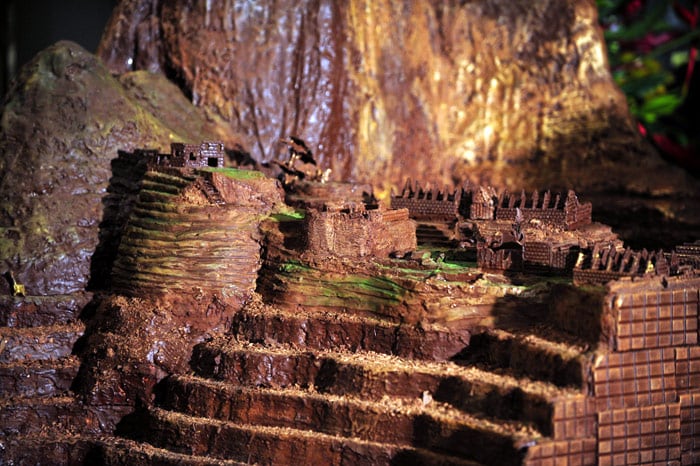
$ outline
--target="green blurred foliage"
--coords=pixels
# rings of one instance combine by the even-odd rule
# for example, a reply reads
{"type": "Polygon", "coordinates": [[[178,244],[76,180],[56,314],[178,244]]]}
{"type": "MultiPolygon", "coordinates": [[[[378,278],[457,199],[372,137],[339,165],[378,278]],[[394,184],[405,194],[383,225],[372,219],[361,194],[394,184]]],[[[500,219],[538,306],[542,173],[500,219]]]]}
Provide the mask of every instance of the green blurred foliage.
{"type": "Polygon", "coordinates": [[[697,12],[698,0],[675,1],[657,0],[597,0],[600,22],[604,29],[610,64],[614,79],[626,95],[631,113],[652,133],[663,133],[671,136],[682,145],[688,144],[688,136],[681,125],[675,125],[673,117],[687,96],[688,90],[687,68],[692,48],[700,36],[700,29],[689,16],[697,12]]]}

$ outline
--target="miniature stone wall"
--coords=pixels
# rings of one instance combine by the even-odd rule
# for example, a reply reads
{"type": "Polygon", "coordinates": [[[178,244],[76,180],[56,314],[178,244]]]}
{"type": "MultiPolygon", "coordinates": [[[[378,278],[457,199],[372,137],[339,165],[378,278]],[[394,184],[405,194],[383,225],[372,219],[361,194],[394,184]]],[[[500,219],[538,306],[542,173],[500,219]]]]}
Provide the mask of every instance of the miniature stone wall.
{"type": "Polygon", "coordinates": [[[223,142],[205,141],[200,144],[172,143],[171,146],[170,165],[176,167],[189,167],[193,168],[206,167],[224,167],[224,151],[223,142]]]}
{"type": "Polygon", "coordinates": [[[579,258],[574,269],[573,279],[575,284],[604,284],[610,281],[623,278],[640,277],[647,275],[660,275],[669,274],[670,268],[667,259],[662,251],[633,251],[629,248],[622,250],[618,250],[612,245],[596,244],[591,252],[579,258]]]}
{"type": "Polygon", "coordinates": [[[136,149],[131,155],[134,157],[145,161],[150,169],[155,170],[166,167],[191,168],[203,168],[207,167],[218,168],[224,167],[224,146],[222,142],[218,141],[204,141],[199,144],[183,143],[171,143],[171,152],[168,154],[164,154],[154,149],[136,149]]]}
{"type": "Polygon", "coordinates": [[[696,241],[695,243],[686,243],[675,248],[675,255],[677,256],[679,265],[688,265],[696,269],[700,269],[700,241],[696,241]]]}
{"type": "Polygon", "coordinates": [[[574,230],[591,223],[592,207],[591,203],[580,204],[574,191],[569,191],[563,205],[559,193],[553,199],[548,191],[543,194],[541,199],[536,191],[529,199],[524,193],[519,196],[503,193],[499,198],[495,212],[495,219],[500,220],[516,221],[519,209],[523,222],[528,222],[532,220],[536,220],[570,230],[574,230]]]}
{"type": "Polygon", "coordinates": [[[554,243],[550,241],[524,241],[521,247],[515,247],[518,243],[508,243],[495,249],[480,243],[477,247],[477,265],[481,268],[490,270],[507,271],[550,272],[556,271],[560,273],[570,272],[574,267],[579,250],[578,244],[573,242],[567,243],[554,243]]]}
{"type": "Polygon", "coordinates": [[[575,243],[567,243],[557,244],[550,241],[525,241],[523,248],[523,259],[524,267],[529,270],[537,269],[548,270],[570,271],[574,266],[578,253],[578,245],[575,243]]]}
{"type": "Polygon", "coordinates": [[[416,249],[416,232],[415,223],[409,219],[408,209],[388,210],[361,210],[322,211],[310,210],[306,217],[307,248],[312,254],[321,256],[330,255],[341,257],[387,257],[392,254],[401,255],[416,249]]]}
{"type": "Polygon", "coordinates": [[[462,190],[458,189],[450,193],[446,188],[442,191],[435,189],[423,189],[417,181],[413,187],[409,179],[400,194],[391,198],[391,205],[392,209],[407,209],[411,218],[422,220],[451,220],[456,218],[459,211],[460,202],[462,195],[462,190]]]}

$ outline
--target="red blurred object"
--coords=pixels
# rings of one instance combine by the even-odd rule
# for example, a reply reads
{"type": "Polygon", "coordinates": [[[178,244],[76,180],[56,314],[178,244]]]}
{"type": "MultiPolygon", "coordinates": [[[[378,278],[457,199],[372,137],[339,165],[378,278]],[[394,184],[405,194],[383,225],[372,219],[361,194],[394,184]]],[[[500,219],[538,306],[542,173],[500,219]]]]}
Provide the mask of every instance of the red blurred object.
{"type": "Polygon", "coordinates": [[[671,40],[675,37],[673,34],[666,32],[661,32],[663,33],[655,34],[649,33],[639,40],[633,42],[634,48],[639,52],[645,54],[649,53],[659,46],[671,40]]]}
{"type": "MultiPolygon", "coordinates": [[[[700,153],[699,155],[695,146],[682,146],[669,138],[663,134],[656,133],[651,135],[651,139],[657,147],[666,157],[671,159],[677,164],[685,168],[694,172],[700,172],[700,153]]],[[[647,133],[645,128],[642,134],[647,133]]]]}
{"type": "Polygon", "coordinates": [[[640,11],[643,7],[644,3],[642,0],[633,0],[626,5],[625,10],[626,15],[631,17],[636,16],[637,16],[640,11]]]}
{"type": "MultiPolygon", "coordinates": [[[[695,29],[697,26],[700,19],[700,11],[697,4],[694,5],[692,12],[681,5],[677,2],[674,2],[674,9],[688,24],[691,29],[695,29]]],[[[691,46],[689,53],[689,57],[688,64],[682,90],[683,96],[687,95],[690,83],[693,73],[697,56],[698,50],[696,46],[691,46]]]]}

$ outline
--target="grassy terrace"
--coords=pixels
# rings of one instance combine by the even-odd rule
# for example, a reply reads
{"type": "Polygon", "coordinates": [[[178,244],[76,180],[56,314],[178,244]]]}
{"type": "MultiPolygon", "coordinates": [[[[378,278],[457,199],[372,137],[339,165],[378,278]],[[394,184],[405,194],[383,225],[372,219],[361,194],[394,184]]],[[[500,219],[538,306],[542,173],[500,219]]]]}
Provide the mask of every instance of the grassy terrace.
{"type": "Polygon", "coordinates": [[[199,170],[199,171],[206,172],[219,173],[228,177],[235,180],[255,180],[267,178],[264,174],[258,171],[252,170],[244,170],[232,168],[223,168],[207,167],[199,170]]]}

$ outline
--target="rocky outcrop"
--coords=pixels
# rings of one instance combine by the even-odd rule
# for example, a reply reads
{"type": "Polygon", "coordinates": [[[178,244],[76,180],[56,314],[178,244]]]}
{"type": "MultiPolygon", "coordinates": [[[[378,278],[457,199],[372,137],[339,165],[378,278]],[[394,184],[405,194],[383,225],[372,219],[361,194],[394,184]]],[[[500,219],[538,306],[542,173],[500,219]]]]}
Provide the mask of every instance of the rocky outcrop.
{"type": "MultiPolygon", "coordinates": [[[[144,72],[129,73],[116,80],[98,59],[73,43],[61,42],[43,51],[22,69],[3,102],[0,133],[0,268],[13,271],[18,282],[24,284],[29,295],[58,295],[84,290],[90,275],[90,259],[98,243],[98,229],[103,213],[102,198],[111,175],[110,161],[117,156],[117,150],[144,146],[166,148],[172,140],[200,140],[204,137],[216,137],[200,115],[175,86],[162,77],[144,72]]],[[[6,281],[1,280],[0,287],[1,294],[9,294],[6,281]]]]}
{"type": "Polygon", "coordinates": [[[275,159],[284,149],[277,138],[291,134],[303,137],[324,167],[333,168],[335,179],[367,181],[382,189],[401,184],[407,175],[451,184],[456,180],[489,181],[496,186],[525,187],[557,186],[581,188],[608,187],[657,192],[690,188],[689,181],[657,159],[635,130],[628,115],[624,95],[615,87],[607,65],[606,50],[594,0],[539,1],[411,2],[354,0],[343,4],[330,1],[232,2],[124,0],[117,6],[97,52],[115,74],[135,69],[159,69],[176,78],[198,106],[245,136],[244,146],[259,160],[275,159]],[[661,169],[665,177],[639,178],[640,170],[661,169]]]}

